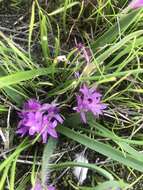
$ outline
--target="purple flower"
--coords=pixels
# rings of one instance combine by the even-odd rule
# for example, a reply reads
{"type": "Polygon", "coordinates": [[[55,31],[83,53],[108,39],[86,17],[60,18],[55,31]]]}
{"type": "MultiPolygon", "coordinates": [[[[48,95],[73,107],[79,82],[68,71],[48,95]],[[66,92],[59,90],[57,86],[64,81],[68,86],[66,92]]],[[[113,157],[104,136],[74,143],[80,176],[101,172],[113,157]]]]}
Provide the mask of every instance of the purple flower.
{"type": "Polygon", "coordinates": [[[35,186],[30,190],[42,190],[42,187],[40,183],[36,183],[35,186]]]}
{"type": "Polygon", "coordinates": [[[80,113],[82,121],[85,123],[87,122],[86,119],[86,114],[84,113],[88,112],[92,112],[94,116],[98,116],[103,113],[101,112],[108,106],[105,104],[101,103],[101,99],[102,95],[93,88],[91,88],[89,89],[85,84],[80,88],[79,92],[81,93],[78,95],[77,96],[77,107],[76,107],[73,109],[80,113]]]}
{"type": "Polygon", "coordinates": [[[18,125],[18,128],[17,133],[23,136],[27,134],[28,134],[31,136],[35,136],[36,134],[40,134],[43,140],[43,143],[46,143],[47,139],[49,135],[55,138],[58,138],[57,133],[55,129],[57,127],[58,123],[63,123],[63,118],[60,116],[59,111],[55,103],[49,104],[40,104],[37,100],[31,99],[29,101],[25,103],[21,112],[19,113],[18,114],[21,120],[20,121],[18,125]]]}
{"type": "Polygon", "coordinates": [[[36,183],[34,187],[33,186],[31,190],[56,190],[54,186],[51,186],[51,185],[46,188],[46,189],[42,187],[43,186],[39,183],[36,183]]]}
{"type": "Polygon", "coordinates": [[[135,9],[143,7],[143,0],[135,0],[131,1],[131,2],[128,7],[132,9],[135,9]]]}
{"type": "Polygon", "coordinates": [[[54,186],[48,186],[48,190],[56,190],[54,186]]]}

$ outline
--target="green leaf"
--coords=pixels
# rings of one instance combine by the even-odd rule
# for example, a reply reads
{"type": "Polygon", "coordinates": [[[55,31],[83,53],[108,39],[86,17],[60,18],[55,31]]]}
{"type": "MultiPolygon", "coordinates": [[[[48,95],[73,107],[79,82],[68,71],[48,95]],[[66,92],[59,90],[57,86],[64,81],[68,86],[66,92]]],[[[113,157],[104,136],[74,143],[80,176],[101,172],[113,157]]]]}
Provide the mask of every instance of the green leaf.
{"type": "Polygon", "coordinates": [[[105,182],[100,184],[95,187],[79,187],[79,190],[107,190],[108,188],[114,190],[116,190],[116,188],[124,188],[128,186],[128,184],[127,184],[122,181],[107,181],[105,182]]]}
{"type": "Polygon", "coordinates": [[[14,159],[10,172],[11,172],[10,177],[10,190],[14,190],[15,188],[15,183],[16,169],[16,165],[18,157],[18,156],[14,159]]]}
{"type": "Polygon", "coordinates": [[[104,61],[108,58],[114,53],[121,48],[125,46],[125,44],[129,42],[135,38],[136,38],[142,35],[143,34],[143,30],[139,30],[135,32],[130,33],[132,34],[127,35],[118,42],[114,44],[106,50],[100,55],[97,57],[95,61],[99,64],[104,61]]]}
{"type": "Polygon", "coordinates": [[[126,152],[129,153],[131,157],[135,158],[140,161],[143,161],[143,154],[139,152],[132,147],[128,144],[124,142],[118,142],[117,140],[117,144],[121,146],[120,147],[126,152]]]}
{"type": "MultiPolygon", "coordinates": [[[[48,13],[48,16],[52,16],[56,15],[65,11],[65,7],[60,7],[62,8],[59,8],[56,10],[50,13],[48,13]]],[[[76,2],[78,1],[71,3],[67,5],[66,9],[69,9],[73,7],[74,6],[75,6],[79,4],[80,6],[80,2],[76,2]]]]}
{"type": "Polygon", "coordinates": [[[51,164],[50,163],[49,168],[56,170],[58,170],[70,167],[77,167],[75,166],[80,167],[82,167],[87,168],[99,173],[110,180],[113,180],[114,179],[112,175],[110,173],[98,166],[97,166],[94,164],[79,162],[66,162],[64,163],[55,164],[51,164]]]}
{"type": "Polygon", "coordinates": [[[4,185],[7,177],[8,176],[8,172],[10,167],[10,164],[8,164],[4,170],[3,174],[0,180],[0,190],[3,190],[4,189],[4,185]]]}
{"type": "Polygon", "coordinates": [[[31,13],[31,18],[29,26],[29,33],[28,46],[29,55],[30,55],[30,51],[31,49],[30,44],[31,46],[32,35],[34,27],[35,15],[35,1],[33,1],[31,13]]]}
{"type": "Polygon", "coordinates": [[[16,47],[16,46],[12,40],[8,38],[0,31],[0,35],[8,44],[12,50],[12,52],[16,55],[23,61],[24,61],[24,62],[30,69],[34,68],[32,67],[35,66],[33,62],[32,63],[31,59],[28,58],[25,52],[21,49],[16,47]]]}
{"type": "Polygon", "coordinates": [[[9,110],[3,105],[0,105],[0,112],[5,112],[9,110]]]}
{"type": "Polygon", "coordinates": [[[50,52],[48,44],[48,31],[49,23],[47,23],[47,19],[46,17],[42,12],[41,10],[39,14],[40,26],[40,30],[41,46],[44,58],[46,62],[46,64],[47,64],[49,60],[48,60],[50,56],[50,52]]]}
{"type": "Polygon", "coordinates": [[[30,146],[30,144],[27,144],[27,139],[24,139],[24,140],[19,146],[18,145],[16,149],[10,156],[5,159],[5,161],[3,161],[0,165],[0,171],[1,173],[3,169],[7,167],[7,165],[9,165],[10,163],[10,166],[12,161],[13,163],[13,159],[14,159],[24,150],[30,146]]]}
{"type": "MultiPolygon", "coordinates": [[[[142,35],[143,34],[143,30],[139,30],[135,32],[130,33],[132,34],[127,35],[118,42],[114,44],[108,48],[103,51],[105,52],[103,52],[98,56],[95,57],[97,58],[94,58],[92,63],[88,65],[87,66],[85,71],[83,72],[87,73],[88,71],[88,74],[93,73],[93,71],[97,69],[99,70],[99,65],[100,65],[108,58],[112,55],[114,55],[112,54],[116,52],[120,49],[125,47],[124,46],[128,43],[131,43],[131,39],[132,40],[142,35]]],[[[103,75],[102,73],[101,77],[103,75]]]]}
{"type": "Polygon", "coordinates": [[[88,137],[85,135],[81,134],[70,129],[62,126],[60,126],[57,128],[58,132],[59,132],[64,135],[73,140],[78,142],[83,145],[99,153],[106,156],[111,159],[117,161],[122,164],[137,170],[143,172],[143,162],[142,162],[135,158],[132,158],[127,152],[126,157],[122,154],[122,152],[109,145],[104,144],[106,143],[98,142],[98,141],[88,137]]]}
{"type": "Polygon", "coordinates": [[[122,138],[118,136],[111,131],[100,124],[96,122],[91,122],[91,120],[88,122],[90,126],[96,128],[97,131],[95,132],[94,133],[100,136],[109,138],[115,142],[119,142],[138,145],[143,145],[143,141],[141,140],[134,140],[122,138]]]}
{"type": "Polygon", "coordinates": [[[22,93],[21,90],[22,92],[21,88],[18,92],[17,87],[18,86],[13,86],[15,87],[5,87],[3,88],[4,94],[5,94],[14,102],[18,105],[22,105],[20,104],[25,100],[25,96],[27,95],[21,94],[22,93]]]}
{"type": "Polygon", "coordinates": [[[50,74],[52,72],[53,72],[51,68],[42,68],[38,69],[35,69],[26,71],[18,72],[14,74],[8,75],[0,78],[0,88],[2,88],[12,85],[19,83],[23,81],[26,81],[39,76],[50,74]]]}
{"type": "Polygon", "coordinates": [[[51,160],[51,156],[53,153],[56,147],[57,141],[57,140],[51,137],[50,137],[47,144],[45,145],[42,159],[42,167],[41,174],[42,184],[45,185],[46,183],[47,178],[48,174],[48,173],[50,170],[49,165],[47,164],[49,164],[51,160]]]}
{"type": "Polygon", "coordinates": [[[119,23],[116,23],[100,37],[94,42],[91,46],[94,50],[99,47],[102,47],[108,44],[110,44],[119,37],[119,36],[121,32],[123,34],[129,27],[130,26],[133,24],[142,12],[141,8],[140,10],[138,9],[139,10],[135,10],[128,14],[127,15],[123,15],[119,21],[119,23]],[[120,30],[120,33],[119,32],[120,30]]]}
{"type": "Polygon", "coordinates": [[[18,184],[18,186],[14,189],[17,190],[25,190],[27,187],[28,182],[29,184],[30,179],[30,175],[25,175],[20,179],[21,180],[17,182],[18,184]]]}

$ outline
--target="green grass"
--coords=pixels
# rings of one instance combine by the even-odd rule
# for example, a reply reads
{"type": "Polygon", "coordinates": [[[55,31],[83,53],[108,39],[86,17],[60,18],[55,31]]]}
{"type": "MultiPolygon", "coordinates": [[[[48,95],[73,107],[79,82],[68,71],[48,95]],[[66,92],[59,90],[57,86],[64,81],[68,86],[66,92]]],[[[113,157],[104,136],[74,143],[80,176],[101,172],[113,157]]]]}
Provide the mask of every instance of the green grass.
{"type": "MultiPolygon", "coordinates": [[[[3,134],[2,143],[3,147],[9,144],[8,150],[4,148],[0,156],[1,160],[0,169],[0,190],[6,189],[15,190],[23,190],[31,187],[35,182],[37,178],[41,178],[42,184],[46,185],[46,180],[48,173],[50,176],[50,180],[59,189],[66,188],[64,189],[86,190],[90,189],[103,190],[109,187],[127,189],[142,189],[143,165],[142,147],[143,143],[142,125],[143,121],[142,117],[143,105],[142,97],[143,89],[143,65],[142,61],[143,37],[142,23],[143,17],[143,9],[131,10],[125,14],[123,10],[128,4],[126,0],[118,2],[109,0],[105,1],[98,0],[96,5],[95,0],[86,2],[70,0],[58,1],[40,2],[36,0],[30,3],[30,9],[29,20],[27,23],[28,36],[24,38],[28,43],[19,43],[14,40],[14,36],[0,32],[0,108],[1,118],[0,139],[3,134]],[[59,139],[57,144],[51,137],[46,145],[40,144],[38,135],[34,140],[28,139],[23,140],[15,134],[18,122],[15,110],[19,110],[22,106],[23,102],[30,98],[36,98],[43,102],[50,102],[57,99],[62,111],[62,115],[66,118],[64,124],[58,127],[59,139]],[[78,114],[73,113],[72,107],[76,105],[75,97],[80,85],[85,82],[90,86],[95,86],[100,90],[103,95],[103,100],[108,106],[103,116],[96,119],[88,115],[88,125],[84,126],[81,122],[78,114]],[[72,168],[78,166],[90,169],[87,179],[83,185],[78,184],[72,173],[72,168]],[[85,61],[77,51],[75,47],[77,42],[81,42],[91,50],[91,62],[87,66],[85,61]],[[86,149],[86,156],[90,163],[79,163],[74,160],[76,154],[86,149]],[[65,55],[68,61],[61,63],[56,60],[58,55],[65,55]],[[81,72],[79,79],[75,78],[75,72],[81,72]],[[79,145],[79,150],[72,148],[79,145]]],[[[23,9],[23,6],[27,7],[27,2],[13,0],[9,6],[9,10],[15,10],[19,12],[23,9]]],[[[2,10],[5,4],[3,0],[0,5],[2,10]]]]}

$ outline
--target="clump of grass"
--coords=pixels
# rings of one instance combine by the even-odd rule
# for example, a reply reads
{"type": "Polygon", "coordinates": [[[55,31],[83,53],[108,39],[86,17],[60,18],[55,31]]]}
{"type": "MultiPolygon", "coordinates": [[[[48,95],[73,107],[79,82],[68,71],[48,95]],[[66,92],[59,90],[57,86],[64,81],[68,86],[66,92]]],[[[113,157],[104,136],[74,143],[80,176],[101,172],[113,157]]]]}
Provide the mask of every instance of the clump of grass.
{"type": "MultiPolygon", "coordinates": [[[[120,6],[116,1],[89,1],[70,1],[72,0],[41,2],[36,0],[31,3],[31,12],[29,20],[27,43],[24,48],[17,43],[12,37],[0,32],[0,88],[1,92],[0,99],[0,109],[5,125],[0,128],[0,137],[4,148],[0,154],[2,161],[0,165],[0,189],[26,189],[35,184],[36,180],[41,180],[42,184],[51,184],[60,188],[73,189],[107,189],[111,188],[130,189],[140,189],[142,179],[143,165],[142,161],[143,159],[141,152],[143,143],[142,138],[142,112],[143,106],[142,99],[143,87],[142,82],[143,78],[142,57],[142,15],[142,9],[132,10],[128,12],[121,11],[128,5],[126,0],[120,2],[120,6]],[[15,133],[17,126],[17,115],[14,111],[20,111],[23,102],[31,98],[39,99],[43,103],[51,102],[56,99],[59,102],[61,111],[65,118],[64,124],[58,126],[57,130],[60,134],[59,138],[59,142],[56,146],[53,139],[49,140],[43,152],[43,145],[38,142],[39,136],[32,139],[26,137],[24,140],[17,137],[15,133]],[[86,83],[90,86],[98,88],[103,93],[103,102],[109,106],[105,111],[103,116],[96,118],[89,114],[87,116],[87,125],[84,125],[81,121],[78,114],[74,112],[73,108],[76,104],[75,97],[81,84],[86,83]],[[83,185],[79,185],[69,168],[84,167],[89,169],[87,179],[83,185]],[[82,43],[90,52],[90,61],[88,64],[76,47],[76,43],[82,43]],[[82,151],[86,148],[86,156],[90,162],[86,163],[74,162],[74,154],[82,151]],[[58,61],[61,55],[66,58],[62,61],[58,61]],[[54,150],[55,158],[50,162],[54,150]],[[75,73],[80,73],[80,77],[75,77],[75,73]],[[47,176],[50,172],[50,176],[47,182],[47,176]],[[74,145],[75,148],[67,149],[74,145]],[[39,48],[36,52],[35,47],[39,48]]],[[[13,5],[20,10],[23,2],[21,1],[12,1],[13,5]]]]}

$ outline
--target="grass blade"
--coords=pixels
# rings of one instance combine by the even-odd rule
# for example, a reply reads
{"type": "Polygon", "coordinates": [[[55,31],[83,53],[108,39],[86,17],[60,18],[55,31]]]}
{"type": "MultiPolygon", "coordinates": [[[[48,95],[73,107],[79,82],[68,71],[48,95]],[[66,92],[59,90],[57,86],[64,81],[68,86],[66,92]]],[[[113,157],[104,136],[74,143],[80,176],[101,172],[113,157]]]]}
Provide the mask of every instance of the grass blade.
{"type": "Polygon", "coordinates": [[[16,170],[16,166],[18,155],[13,162],[13,164],[11,168],[10,181],[10,190],[14,190],[15,188],[15,180],[16,170]]]}
{"type": "Polygon", "coordinates": [[[95,49],[99,47],[102,47],[108,44],[111,44],[115,39],[119,37],[119,25],[120,24],[120,32],[122,33],[126,31],[132,23],[136,21],[136,20],[139,16],[141,14],[142,10],[136,10],[122,17],[119,22],[120,22],[118,25],[118,23],[116,23],[100,37],[91,45],[93,49],[95,49]]]}
{"type": "MultiPolygon", "coordinates": [[[[56,15],[65,11],[65,7],[62,7],[50,13],[48,13],[48,16],[52,16],[56,15]]],[[[73,6],[80,5],[80,3],[76,1],[76,2],[71,3],[67,5],[66,9],[69,9],[73,7],[73,6]]]]}
{"type": "Polygon", "coordinates": [[[103,169],[99,167],[94,164],[87,163],[77,162],[64,162],[66,163],[53,164],[52,163],[49,167],[55,170],[58,170],[70,167],[77,167],[75,166],[80,167],[84,167],[92,170],[99,173],[105,177],[110,180],[113,180],[114,179],[112,175],[110,173],[103,169]]]}
{"type": "Polygon", "coordinates": [[[29,57],[30,55],[30,50],[31,46],[30,48],[32,37],[32,33],[34,28],[35,14],[35,1],[33,1],[31,13],[31,18],[29,28],[29,34],[28,45],[29,57]]]}
{"type": "Polygon", "coordinates": [[[54,151],[56,147],[57,141],[57,140],[53,138],[49,138],[48,142],[45,146],[42,159],[42,167],[41,174],[42,184],[45,185],[48,177],[48,171],[50,170],[48,166],[49,162],[50,162],[50,158],[54,151]]]}
{"type": "Polygon", "coordinates": [[[124,188],[128,186],[128,184],[127,184],[122,181],[107,181],[105,182],[100,184],[95,187],[79,187],[80,190],[107,190],[108,188],[111,189],[112,187],[112,190],[115,190],[115,188],[124,188]]]}
{"type": "Polygon", "coordinates": [[[59,132],[67,137],[72,139],[72,140],[76,141],[85,146],[91,149],[112,159],[119,162],[119,163],[123,163],[122,164],[137,170],[143,172],[143,162],[139,161],[135,158],[130,157],[127,153],[126,156],[126,157],[118,150],[117,150],[111,146],[90,138],[86,136],[72,130],[68,128],[61,126],[58,127],[58,132],[59,132]]]}
{"type": "Polygon", "coordinates": [[[23,81],[26,81],[36,77],[46,75],[51,73],[52,72],[54,71],[50,68],[41,68],[39,69],[35,69],[27,71],[17,72],[17,73],[6,76],[0,78],[0,88],[2,88],[12,85],[19,83],[23,81]]]}

